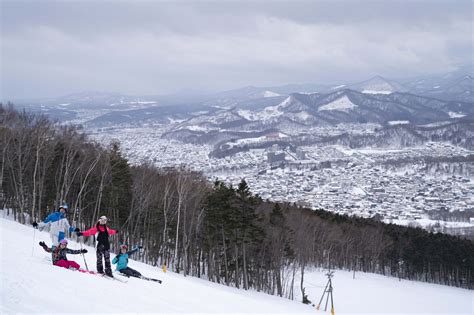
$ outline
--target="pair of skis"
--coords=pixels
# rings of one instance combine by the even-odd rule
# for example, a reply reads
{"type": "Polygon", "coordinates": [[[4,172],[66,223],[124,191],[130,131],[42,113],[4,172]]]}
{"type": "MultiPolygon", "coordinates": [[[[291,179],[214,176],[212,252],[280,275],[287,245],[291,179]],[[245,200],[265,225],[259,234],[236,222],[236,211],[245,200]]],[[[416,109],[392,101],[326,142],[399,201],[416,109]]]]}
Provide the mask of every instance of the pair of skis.
{"type": "Polygon", "coordinates": [[[90,274],[92,275],[101,276],[106,279],[119,281],[120,282],[126,283],[127,281],[128,280],[118,278],[116,277],[111,277],[105,274],[99,273],[97,272],[84,269],[69,269],[71,270],[80,271],[78,272],[90,274]]]}
{"type": "MultiPolygon", "coordinates": [[[[125,283],[129,281],[128,280],[122,279],[119,277],[111,277],[105,274],[103,274],[93,271],[82,269],[70,269],[72,270],[76,270],[83,273],[86,273],[94,275],[101,276],[107,279],[120,281],[125,283]]],[[[160,284],[162,283],[162,280],[157,279],[153,278],[146,277],[144,276],[139,276],[141,277],[136,277],[143,280],[157,282],[160,284]]],[[[131,277],[121,273],[116,273],[116,274],[121,276],[122,277],[129,278],[131,277]]]]}
{"type": "MultiPolygon", "coordinates": [[[[153,278],[145,277],[146,276],[142,276],[138,277],[134,277],[136,278],[148,281],[158,282],[160,285],[162,282],[162,280],[157,279],[153,278]]],[[[126,278],[129,278],[132,277],[121,273],[116,273],[119,275],[126,278]]]]}

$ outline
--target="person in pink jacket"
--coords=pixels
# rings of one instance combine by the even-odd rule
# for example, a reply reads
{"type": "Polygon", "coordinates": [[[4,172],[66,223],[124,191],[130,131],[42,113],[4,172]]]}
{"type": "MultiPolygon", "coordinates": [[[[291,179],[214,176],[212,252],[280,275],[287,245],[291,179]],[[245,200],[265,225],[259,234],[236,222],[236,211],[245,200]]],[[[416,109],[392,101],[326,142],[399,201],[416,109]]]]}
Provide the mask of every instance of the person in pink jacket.
{"type": "Polygon", "coordinates": [[[105,274],[110,277],[113,277],[111,268],[110,255],[109,251],[110,247],[109,236],[113,235],[117,233],[117,231],[112,229],[107,226],[107,216],[100,216],[99,220],[95,226],[89,229],[82,232],[77,233],[78,236],[86,236],[97,235],[97,247],[96,251],[97,261],[97,272],[103,274],[104,270],[102,262],[102,259],[104,259],[105,265],[105,274]]]}

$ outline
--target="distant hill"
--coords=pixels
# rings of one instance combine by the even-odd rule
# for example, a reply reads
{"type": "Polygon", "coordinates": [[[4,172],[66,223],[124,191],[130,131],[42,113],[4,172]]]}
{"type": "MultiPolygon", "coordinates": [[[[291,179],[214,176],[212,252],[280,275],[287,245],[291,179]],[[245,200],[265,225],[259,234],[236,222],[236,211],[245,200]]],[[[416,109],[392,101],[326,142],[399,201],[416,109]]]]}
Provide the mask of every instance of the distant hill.
{"type": "Polygon", "coordinates": [[[43,113],[63,121],[78,120],[91,126],[109,125],[114,123],[135,125],[145,121],[163,123],[192,118],[194,112],[205,110],[211,113],[221,110],[234,110],[245,119],[241,122],[253,130],[252,125],[258,125],[257,121],[262,120],[265,127],[278,128],[279,120],[296,128],[300,125],[306,126],[321,125],[331,125],[348,122],[368,122],[385,123],[392,120],[407,120],[413,123],[426,123],[471,115],[474,102],[474,86],[472,70],[467,67],[449,73],[397,80],[376,76],[364,81],[353,83],[342,82],[337,84],[290,84],[279,86],[256,87],[251,86],[210,94],[187,94],[138,96],[92,91],[77,93],[55,98],[45,98],[33,100],[19,100],[14,102],[17,108],[43,113]],[[87,115],[88,111],[94,111],[95,115],[87,115]],[[155,109],[162,106],[166,109],[155,109]]]}
{"type": "Polygon", "coordinates": [[[390,94],[396,92],[404,92],[408,90],[400,84],[394,81],[386,79],[380,76],[377,76],[365,81],[347,86],[347,88],[358,91],[363,93],[374,94],[390,94]]]}
{"type": "Polygon", "coordinates": [[[296,93],[288,96],[282,103],[253,110],[246,106],[242,108],[234,107],[210,111],[191,118],[174,127],[175,130],[183,129],[204,131],[214,129],[258,131],[271,128],[292,134],[302,132],[309,127],[324,126],[334,126],[341,123],[374,123],[382,125],[388,125],[400,122],[418,125],[467,117],[474,115],[474,107],[468,103],[453,101],[445,101],[406,93],[396,92],[388,94],[369,94],[347,89],[329,93],[301,94],[296,93]]]}
{"type": "Polygon", "coordinates": [[[403,83],[408,89],[410,93],[432,97],[447,100],[461,101],[470,103],[474,103],[474,72],[472,68],[467,67],[459,70],[448,73],[438,75],[424,76],[405,80],[403,83]]]}

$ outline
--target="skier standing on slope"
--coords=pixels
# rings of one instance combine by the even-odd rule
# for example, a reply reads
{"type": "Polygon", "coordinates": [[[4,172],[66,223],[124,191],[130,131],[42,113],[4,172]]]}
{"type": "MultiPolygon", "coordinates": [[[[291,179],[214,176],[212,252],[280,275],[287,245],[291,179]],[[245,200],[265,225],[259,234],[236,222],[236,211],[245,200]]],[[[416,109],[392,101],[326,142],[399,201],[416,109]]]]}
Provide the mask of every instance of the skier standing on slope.
{"type": "Polygon", "coordinates": [[[87,249],[77,250],[73,250],[66,247],[68,243],[66,239],[62,239],[59,243],[59,246],[49,248],[44,242],[39,242],[39,245],[47,252],[52,254],[52,259],[53,265],[69,269],[80,269],[80,265],[73,261],[67,260],[66,254],[76,254],[87,253],[87,249]]]}
{"type": "Polygon", "coordinates": [[[110,248],[109,235],[113,235],[117,233],[117,231],[107,227],[107,216],[101,216],[95,226],[89,229],[82,232],[77,232],[77,236],[89,236],[97,234],[97,247],[96,251],[97,261],[97,272],[103,274],[104,272],[103,264],[102,259],[103,257],[105,264],[105,274],[110,277],[113,277],[111,268],[110,259],[110,254],[109,252],[110,248]]]}
{"type": "Polygon", "coordinates": [[[117,270],[121,273],[127,276],[137,277],[139,278],[142,276],[141,273],[129,267],[128,266],[128,260],[129,256],[130,256],[139,250],[143,246],[135,246],[132,250],[128,251],[127,252],[128,247],[125,243],[120,246],[120,251],[117,255],[112,261],[113,264],[117,264],[117,270]]]}
{"type": "Polygon", "coordinates": [[[52,246],[53,248],[57,246],[61,240],[65,238],[67,231],[72,232],[80,232],[79,228],[71,227],[66,216],[67,205],[61,205],[57,211],[47,216],[41,223],[33,222],[33,227],[41,230],[49,228],[49,232],[52,240],[52,246]]]}

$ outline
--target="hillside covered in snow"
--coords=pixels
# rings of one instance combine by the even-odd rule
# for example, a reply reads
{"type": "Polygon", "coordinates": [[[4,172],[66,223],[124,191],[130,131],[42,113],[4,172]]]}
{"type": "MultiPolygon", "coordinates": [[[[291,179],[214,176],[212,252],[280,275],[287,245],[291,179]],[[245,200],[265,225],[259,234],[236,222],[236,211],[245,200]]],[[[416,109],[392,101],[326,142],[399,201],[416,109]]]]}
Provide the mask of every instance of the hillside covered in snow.
{"type": "MultiPolygon", "coordinates": [[[[131,260],[129,265],[147,276],[162,279],[163,284],[131,278],[125,283],[96,276],[63,269],[51,265],[50,256],[38,246],[38,242],[43,240],[49,243],[49,235],[13,221],[0,211],[0,243],[1,249],[0,314],[26,313],[215,313],[303,314],[329,314],[329,306],[327,313],[322,310],[317,311],[313,306],[301,304],[301,296],[296,296],[294,301],[250,290],[246,291],[171,272],[164,272],[159,268],[131,260]]],[[[335,314],[472,314],[474,310],[474,292],[470,290],[385,277],[373,274],[355,273],[355,280],[352,273],[345,271],[336,271],[333,279],[335,314]]],[[[326,285],[325,270],[306,271],[304,285],[309,298],[313,304],[317,304],[326,285]]],[[[95,271],[95,249],[87,246],[88,252],[85,256],[90,269],[95,271]]],[[[68,255],[68,259],[76,261],[84,268],[84,261],[81,255],[68,255]]],[[[81,245],[71,240],[68,246],[73,249],[79,249],[81,245]]],[[[299,287],[299,280],[294,284],[299,287]]]]}

